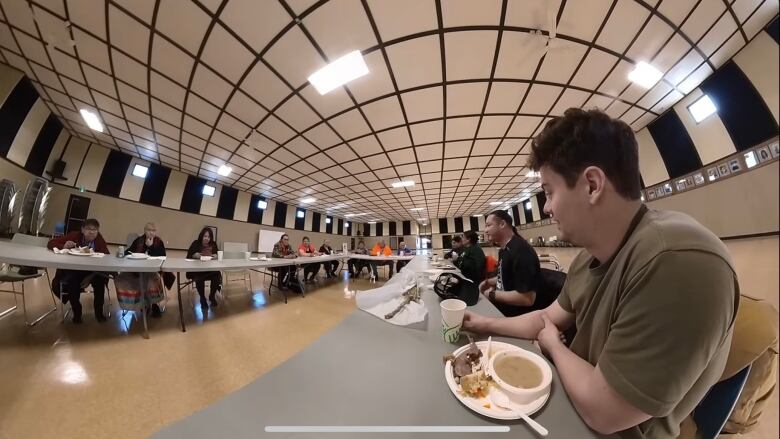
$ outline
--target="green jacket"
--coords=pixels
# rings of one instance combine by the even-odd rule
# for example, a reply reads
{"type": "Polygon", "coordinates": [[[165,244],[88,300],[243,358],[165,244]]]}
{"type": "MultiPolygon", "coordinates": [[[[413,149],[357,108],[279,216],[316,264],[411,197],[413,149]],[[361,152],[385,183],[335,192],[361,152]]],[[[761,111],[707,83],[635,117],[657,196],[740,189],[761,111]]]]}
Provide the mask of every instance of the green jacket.
{"type": "Polygon", "coordinates": [[[455,262],[455,264],[460,270],[465,277],[478,284],[484,279],[484,273],[486,258],[482,248],[478,245],[473,245],[469,247],[465,247],[465,249],[455,262]]]}

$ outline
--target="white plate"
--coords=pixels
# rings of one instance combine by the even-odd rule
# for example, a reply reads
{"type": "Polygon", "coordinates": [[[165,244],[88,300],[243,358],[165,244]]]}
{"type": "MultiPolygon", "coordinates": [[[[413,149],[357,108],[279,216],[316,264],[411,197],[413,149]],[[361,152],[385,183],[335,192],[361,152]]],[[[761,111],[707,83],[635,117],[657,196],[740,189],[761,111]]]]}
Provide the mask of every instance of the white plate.
{"type": "MultiPolygon", "coordinates": [[[[489,397],[477,398],[460,394],[460,385],[456,383],[453,374],[452,361],[448,361],[445,365],[445,379],[450,389],[457,399],[467,407],[480,414],[494,419],[509,420],[521,419],[521,417],[513,411],[498,407],[490,401],[489,397]],[[483,407],[489,403],[490,408],[483,407]]],[[[549,392],[537,399],[526,404],[519,404],[526,414],[530,415],[536,412],[544,406],[549,397],[549,392]]],[[[491,354],[506,350],[522,350],[522,348],[506,343],[493,341],[491,347],[491,354]]],[[[476,342],[478,348],[484,352],[487,347],[487,341],[476,342]]],[[[457,357],[460,353],[467,349],[469,345],[465,345],[453,352],[453,355],[457,357]]],[[[484,364],[488,364],[488,359],[486,359],[484,364]]],[[[494,389],[492,384],[489,389],[494,389]]]]}
{"type": "Polygon", "coordinates": [[[125,256],[125,258],[130,259],[148,259],[149,257],[147,254],[143,253],[132,253],[130,254],[125,256]]]}
{"type": "Polygon", "coordinates": [[[72,255],[81,256],[90,256],[94,255],[94,252],[86,253],[84,253],[76,249],[69,249],[68,252],[68,254],[72,255]]]}

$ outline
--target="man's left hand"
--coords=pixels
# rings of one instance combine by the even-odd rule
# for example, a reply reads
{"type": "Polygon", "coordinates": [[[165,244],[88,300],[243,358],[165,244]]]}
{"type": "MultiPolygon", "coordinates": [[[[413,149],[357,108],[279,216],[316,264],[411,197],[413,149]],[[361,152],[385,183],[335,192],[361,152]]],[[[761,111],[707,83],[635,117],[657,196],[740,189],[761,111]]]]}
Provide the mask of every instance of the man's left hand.
{"type": "Polygon", "coordinates": [[[541,317],[544,323],[544,327],[540,331],[537,336],[537,338],[539,345],[543,352],[548,353],[554,348],[564,344],[564,337],[557,327],[549,318],[545,313],[541,313],[541,317]]]}

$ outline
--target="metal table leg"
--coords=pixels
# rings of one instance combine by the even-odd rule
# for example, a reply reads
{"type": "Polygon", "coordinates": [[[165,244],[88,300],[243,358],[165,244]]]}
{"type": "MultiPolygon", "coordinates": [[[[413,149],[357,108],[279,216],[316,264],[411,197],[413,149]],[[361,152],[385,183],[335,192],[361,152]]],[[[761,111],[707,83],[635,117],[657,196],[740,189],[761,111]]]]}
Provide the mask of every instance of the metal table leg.
{"type": "Polygon", "coordinates": [[[182,332],[186,332],[186,329],[184,321],[183,312],[182,298],[181,291],[180,272],[176,272],[177,282],[177,288],[178,302],[179,316],[181,328],[182,332]]]}

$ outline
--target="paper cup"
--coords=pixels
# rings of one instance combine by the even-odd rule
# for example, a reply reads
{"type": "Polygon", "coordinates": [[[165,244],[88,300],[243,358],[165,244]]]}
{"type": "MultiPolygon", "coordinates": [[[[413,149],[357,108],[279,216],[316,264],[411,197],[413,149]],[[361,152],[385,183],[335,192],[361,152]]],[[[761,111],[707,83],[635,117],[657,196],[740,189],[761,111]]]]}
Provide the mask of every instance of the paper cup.
{"type": "Polygon", "coordinates": [[[247,251],[248,252],[244,252],[245,260],[249,260],[251,256],[251,252],[247,251]]]}
{"type": "Polygon", "coordinates": [[[456,342],[460,336],[460,332],[467,304],[463,301],[458,299],[446,299],[440,303],[442,319],[442,336],[445,341],[452,343],[456,342]]]}
{"type": "Polygon", "coordinates": [[[218,261],[222,261],[224,256],[224,252],[222,251],[218,251],[217,254],[217,259],[218,261]]]}

